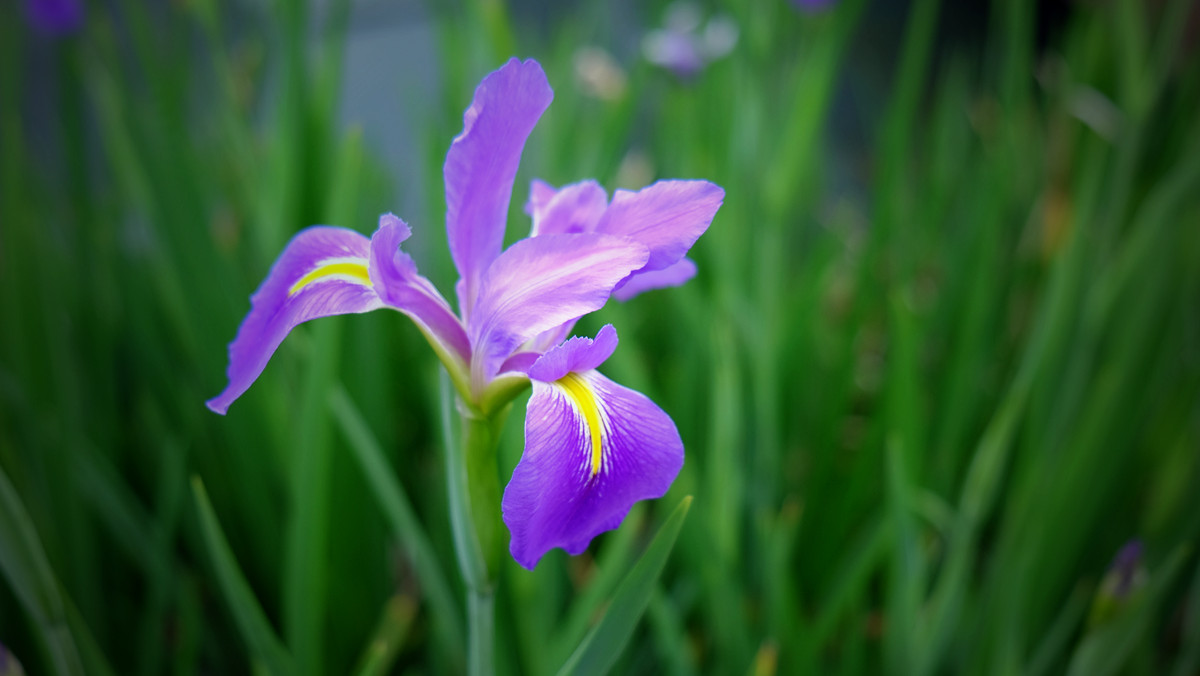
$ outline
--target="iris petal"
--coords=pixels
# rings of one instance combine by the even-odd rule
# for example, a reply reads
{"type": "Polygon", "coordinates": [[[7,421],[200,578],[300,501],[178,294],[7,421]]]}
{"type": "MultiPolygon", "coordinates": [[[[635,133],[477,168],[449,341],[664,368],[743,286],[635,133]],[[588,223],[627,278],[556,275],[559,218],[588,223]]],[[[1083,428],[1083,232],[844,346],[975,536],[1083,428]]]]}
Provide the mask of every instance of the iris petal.
{"type": "Polygon", "coordinates": [[[593,232],[608,206],[608,195],[596,181],[586,181],[566,186],[556,192],[550,185],[535,180],[532,185],[530,199],[525,208],[533,220],[532,236],[551,234],[593,232]]]}
{"type": "Polygon", "coordinates": [[[725,191],[717,185],[701,180],[663,180],[635,192],[617,190],[610,205],[596,227],[597,232],[625,236],[644,244],[651,252],[644,271],[662,270],[679,261],[708,227],[723,201],[725,191]]]}
{"type": "Polygon", "coordinates": [[[205,403],[212,410],[223,415],[232,402],[248,389],[261,373],[272,355],[293,327],[315,318],[343,314],[367,312],[383,307],[384,303],[374,289],[368,271],[370,241],[360,233],[341,228],[318,226],[301,231],[290,241],[251,300],[252,307],[229,346],[228,384],[222,393],[205,403]]]}
{"type": "Polygon", "coordinates": [[[448,240],[453,260],[465,284],[459,300],[463,316],[468,318],[473,310],[482,274],[501,251],[505,230],[506,218],[515,176],[527,137],[554,96],[541,67],[536,61],[512,59],[504,66],[487,76],[477,88],[472,103],[465,112],[463,131],[452,143],[444,165],[448,240]]]}
{"type": "Polygon", "coordinates": [[[679,286],[683,284],[695,276],[697,272],[697,265],[690,259],[685,257],[674,264],[663,269],[635,273],[617,287],[613,295],[618,300],[624,302],[643,292],[656,289],[679,286]]]}
{"type": "Polygon", "coordinates": [[[380,217],[380,226],[372,237],[370,270],[371,280],[385,303],[403,312],[413,319],[432,340],[436,340],[442,349],[465,363],[469,359],[470,349],[464,328],[444,298],[429,280],[418,274],[416,265],[409,255],[401,250],[400,246],[411,234],[409,227],[400,219],[390,213],[380,217]]]}
{"type": "Polygon", "coordinates": [[[581,553],[596,535],[618,527],[636,501],[664,496],[683,464],[683,444],[672,420],[643,394],[621,386],[593,370],[568,374],[551,384],[535,380],[527,411],[525,452],[505,490],[502,505],[503,519],[511,534],[510,553],[519,564],[531,570],[551,548],[560,547],[573,555],[581,553]]]}
{"type": "Polygon", "coordinates": [[[677,475],[683,463],[683,444],[670,417],[644,395],[617,384],[594,370],[615,350],[618,336],[610,324],[600,330],[595,340],[576,337],[549,351],[528,369],[534,390],[527,408],[525,451],[506,488],[502,503],[503,519],[511,534],[510,552],[521,565],[531,570],[548,550],[559,546],[574,555],[582,552],[597,534],[618,527],[636,501],[663,496],[677,475]]]}
{"type": "Polygon", "coordinates": [[[476,312],[469,317],[467,328],[473,350],[471,372],[474,387],[481,388],[497,373],[503,363],[521,344],[543,332],[603,307],[616,284],[631,272],[643,266],[648,255],[645,247],[628,239],[597,234],[547,235],[518,241],[497,258],[484,276],[476,312]]]}

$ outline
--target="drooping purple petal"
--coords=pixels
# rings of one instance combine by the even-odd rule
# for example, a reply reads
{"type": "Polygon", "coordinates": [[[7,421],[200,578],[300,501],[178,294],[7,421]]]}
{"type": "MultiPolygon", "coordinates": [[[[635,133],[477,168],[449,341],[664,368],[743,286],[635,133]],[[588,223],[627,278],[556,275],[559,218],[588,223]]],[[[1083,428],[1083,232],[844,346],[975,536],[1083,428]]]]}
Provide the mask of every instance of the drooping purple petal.
{"type": "Polygon", "coordinates": [[[425,329],[426,334],[437,340],[454,355],[465,362],[469,360],[470,348],[464,328],[443,297],[429,280],[418,274],[415,263],[410,256],[400,249],[400,244],[410,236],[411,230],[402,220],[391,214],[385,214],[380,219],[379,228],[371,238],[370,251],[370,278],[384,303],[404,312],[425,329]]]}
{"type": "Polygon", "coordinates": [[[623,303],[643,292],[656,289],[679,286],[686,282],[695,276],[697,272],[696,264],[690,259],[685,257],[674,264],[663,269],[635,273],[625,282],[617,287],[612,296],[623,303]]]}
{"type": "Polygon", "coordinates": [[[476,90],[473,102],[464,113],[464,129],[451,145],[444,166],[445,189],[447,206],[447,234],[453,260],[465,285],[465,295],[459,295],[460,308],[464,317],[469,317],[473,311],[481,277],[488,266],[501,253],[508,207],[519,162],[527,137],[554,96],[541,67],[536,61],[511,59],[505,66],[487,76],[476,90]]]}
{"type": "Polygon", "coordinates": [[[359,233],[343,228],[317,226],[303,230],[290,241],[262,284],[251,298],[252,307],[229,346],[228,384],[224,391],[206,403],[211,410],[224,415],[230,404],[249,388],[261,373],[271,356],[292,328],[314,318],[343,314],[368,312],[385,306],[373,288],[368,268],[370,241],[359,233]]]}
{"type": "Polygon", "coordinates": [[[479,387],[496,374],[501,364],[518,346],[542,332],[602,308],[619,281],[644,265],[648,255],[645,247],[629,239],[598,234],[543,235],[518,241],[495,260],[483,277],[476,311],[468,318],[467,329],[473,350],[471,370],[474,387],[479,387]]]}
{"type": "Polygon", "coordinates": [[[665,269],[679,261],[708,227],[724,198],[724,189],[707,181],[697,180],[663,180],[635,192],[617,190],[610,205],[595,228],[596,232],[625,236],[644,244],[650,251],[650,256],[642,272],[665,269]]]}
{"type": "MultiPolygon", "coordinates": [[[[643,395],[615,383],[594,370],[567,373],[552,382],[533,379],[533,392],[527,408],[525,450],[503,495],[502,506],[503,519],[511,534],[510,552],[521,565],[531,570],[548,550],[559,546],[572,555],[581,553],[597,534],[618,527],[636,501],[663,496],[677,475],[683,463],[683,445],[673,421],[658,407],[643,395]]],[[[599,334],[595,343],[562,347],[575,359],[592,361],[594,354],[612,349],[601,343],[599,334]]],[[[547,365],[545,375],[559,372],[559,363],[553,368],[547,365]]],[[[530,371],[541,371],[541,360],[530,371]]],[[[558,359],[551,352],[542,359],[558,359]]]]}
{"type": "Polygon", "coordinates": [[[555,234],[593,232],[608,206],[608,195],[596,181],[586,181],[566,186],[557,191],[543,182],[534,180],[526,210],[532,216],[533,224],[531,236],[555,234]]]}

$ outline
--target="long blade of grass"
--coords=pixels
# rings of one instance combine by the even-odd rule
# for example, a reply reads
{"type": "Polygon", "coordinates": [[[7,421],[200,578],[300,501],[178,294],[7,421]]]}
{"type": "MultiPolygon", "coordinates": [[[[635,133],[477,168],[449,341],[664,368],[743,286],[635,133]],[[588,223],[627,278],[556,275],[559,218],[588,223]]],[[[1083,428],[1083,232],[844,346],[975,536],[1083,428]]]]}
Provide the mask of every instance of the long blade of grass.
{"type": "Polygon", "coordinates": [[[0,467],[0,568],[13,591],[33,622],[34,628],[44,646],[56,674],[85,674],[78,647],[70,629],[65,601],[29,515],[4,470],[0,467]]]}
{"type": "Polygon", "coordinates": [[[691,496],[687,496],[678,505],[658,532],[645,553],[619,586],[607,611],[571,657],[559,671],[559,675],[572,674],[579,675],[607,673],[620,656],[651,600],[655,586],[679,533],[692,501],[691,496]]]}
{"type": "Polygon", "coordinates": [[[223,594],[249,652],[274,676],[289,676],[296,673],[292,656],[285,649],[272,628],[242,573],[224,535],[207,495],[203,482],[199,477],[193,476],[191,481],[193,495],[199,514],[201,529],[209,556],[223,594]]]}
{"type": "Polygon", "coordinates": [[[375,498],[393,530],[395,536],[410,557],[422,590],[428,596],[438,641],[447,655],[462,654],[464,632],[463,621],[450,587],[429,537],[420,523],[403,486],[397,479],[381,447],[352,400],[341,386],[337,384],[329,393],[328,404],[338,426],[349,444],[375,498]]]}
{"type": "Polygon", "coordinates": [[[405,595],[395,595],[386,602],[378,624],[359,662],[359,666],[355,672],[358,676],[374,676],[388,673],[394,663],[405,638],[411,629],[416,613],[416,601],[405,595]]]}

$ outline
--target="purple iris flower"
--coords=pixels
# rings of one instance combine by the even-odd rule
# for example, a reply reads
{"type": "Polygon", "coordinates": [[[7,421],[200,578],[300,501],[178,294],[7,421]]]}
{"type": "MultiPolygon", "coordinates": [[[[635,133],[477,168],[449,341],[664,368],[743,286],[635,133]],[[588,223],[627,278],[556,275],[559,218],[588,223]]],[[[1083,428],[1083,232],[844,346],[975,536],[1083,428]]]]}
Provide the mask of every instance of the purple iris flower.
{"type": "Polygon", "coordinates": [[[697,269],[684,255],[709,225],[724,197],[723,189],[707,181],[662,180],[637,192],[617,191],[612,198],[593,180],[557,188],[535,180],[526,209],[534,221],[531,235],[502,251],[506,217],[519,160],[527,137],[554,95],[538,62],[513,59],[483,80],[464,116],[464,129],[451,145],[444,167],[448,242],[460,278],[456,286],[459,314],[399,247],[412,231],[400,218],[386,213],[370,240],[353,230],[323,226],[306,228],[291,240],[252,299],[252,308],[229,347],[228,386],[207,405],[220,414],[253,383],[285,336],[298,324],[319,317],[392,308],[412,318],[441,359],[466,406],[491,416],[529,382],[534,389],[527,408],[524,453],[501,500],[503,519],[511,534],[510,552],[520,564],[530,569],[554,546],[578,555],[598,533],[616,528],[637,500],[662,497],[683,465],[683,443],[670,417],[643,395],[610,381],[596,370],[614,351],[619,340],[610,324],[594,338],[567,338],[577,319],[602,307],[612,295],[623,301],[645,290],[683,284],[697,269]]]}

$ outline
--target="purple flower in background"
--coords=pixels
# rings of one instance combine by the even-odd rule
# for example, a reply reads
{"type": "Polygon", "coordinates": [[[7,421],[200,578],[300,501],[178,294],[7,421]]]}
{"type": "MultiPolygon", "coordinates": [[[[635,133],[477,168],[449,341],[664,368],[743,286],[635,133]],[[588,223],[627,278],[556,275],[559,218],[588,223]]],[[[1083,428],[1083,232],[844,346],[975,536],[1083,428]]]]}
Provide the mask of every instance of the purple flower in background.
{"type": "Polygon", "coordinates": [[[1143,559],[1143,546],[1140,540],[1134,539],[1125,543],[1113,559],[1105,579],[1103,587],[1117,600],[1125,599],[1143,583],[1144,571],[1142,567],[1143,559]]]}
{"type": "Polygon", "coordinates": [[[670,5],[666,10],[663,28],[649,32],[643,40],[643,52],[647,60],[654,64],[672,71],[679,77],[687,79],[695,76],[709,64],[723,57],[730,52],[737,43],[739,30],[733,20],[726,16],[716,16],[705,22],[698,7],[694,4],[685,0],[680,0],[670,5]]]}
{"type": "Polygon", "coordinates": [[[26,0],[25,7],[30,22],[38,31],[51,35],[63,35],[77,30],[83,21],[83,8],[80,0],[26,0]]]}
{"type": "Polygon", "coordinates": [[[623,301],[645,290],[681,284],[695,274],[695,265],[684,255],[707,228],[723,200],[723,189],[706,181],[661,181],[637,192],[617,191],[611,200],[598,184],[588,181],[557,189],[535,180],[527,208],[533,219],[532,235],[502,250],[506,216],[520,156],[527,138],[554,95],[538,62],[513,60],[484,79],[464,115],[464,130],[452,143],[444,165],[448,243],[460,278],[456,286],[458,315],[399,245],[412,234],[405,222],[387,213],[370,239],[348,229],[317,225],[295,235],[251,300],[252,308],[229,347],[228,386],[207,405],[220,414],[253,383],[285,336],[300,323],[319,317],[392,308],[412,318],[437,352],[465,403],[488,414],[512,398],[518,386],[530,381],[534,390],[527,407],[525,451],[503,496],[503,518],[512,535],[509,551],[520,564],[530,569],[554,546],[580,553],[596,535],[619,525],[635,501],[663,496],[683,463],[683,444],[671,419],[645,396],[609,381],[596,370],[617,348],[616,330],[606,325],[594,339],[567,337],[577,319],[602,307],[612,295],[623,301]]]}

